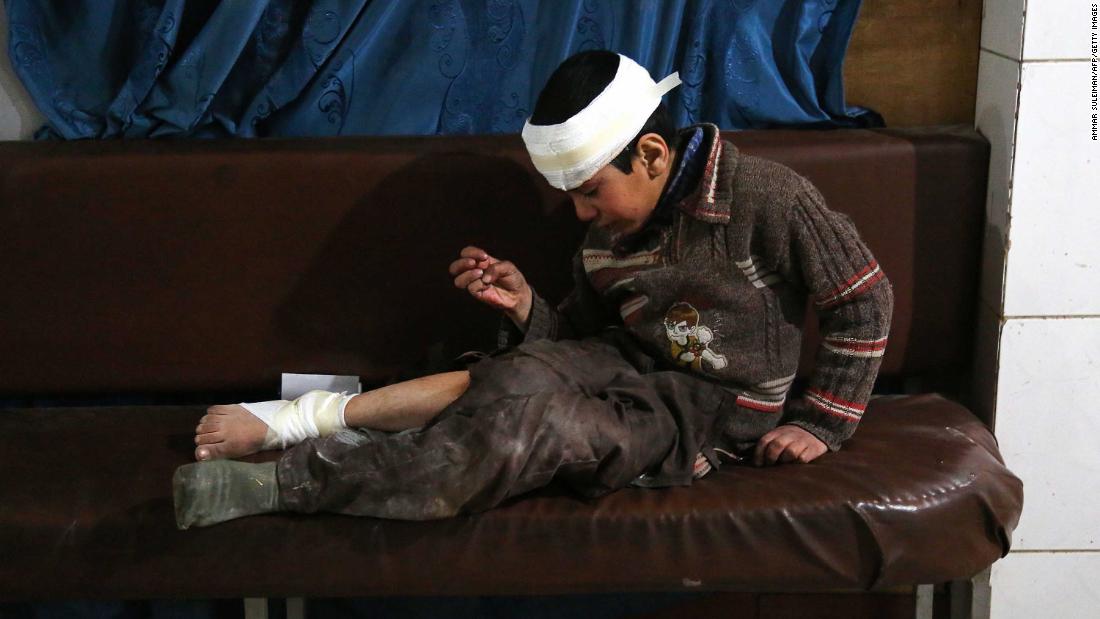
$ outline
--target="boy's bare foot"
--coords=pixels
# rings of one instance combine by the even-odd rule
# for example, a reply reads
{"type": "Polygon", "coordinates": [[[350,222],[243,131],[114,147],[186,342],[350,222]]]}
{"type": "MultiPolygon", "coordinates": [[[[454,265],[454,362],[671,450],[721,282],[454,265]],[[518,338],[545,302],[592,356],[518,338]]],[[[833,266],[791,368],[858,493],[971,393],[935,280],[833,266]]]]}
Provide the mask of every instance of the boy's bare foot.
{"type": "Polygon", "coordinates": [[[242,457],[260,451],[268,430],[268,425],[240,405],[218,405],[209,407],[196,428],[195,444],[196,442],[195,457],[199,461],[242,457]]]}

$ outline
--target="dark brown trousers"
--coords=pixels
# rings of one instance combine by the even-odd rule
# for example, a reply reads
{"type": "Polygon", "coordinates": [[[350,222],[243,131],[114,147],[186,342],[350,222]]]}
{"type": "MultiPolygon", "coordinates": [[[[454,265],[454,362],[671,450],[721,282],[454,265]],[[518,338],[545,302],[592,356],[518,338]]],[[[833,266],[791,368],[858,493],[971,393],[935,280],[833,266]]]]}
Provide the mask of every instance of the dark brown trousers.
{"type": "Polygon", "coordinates": [[[341,432],[326,438],[307,441],[288,450],[278,462],[279,497],[287,510],[305,512],[325,511],[397,519],[426,520],[491,509],[505,500],[559,480],[584,496],[595,497],[631,484],[651,486],[689,484],[695,457],[726,392],[721,387],[675,371],[641,373],[611,344],[596,338],[578,341],[535,341],[470,365],[471,382],[467,391],[423,429],[392,433],[365,430],[341,432]]]}

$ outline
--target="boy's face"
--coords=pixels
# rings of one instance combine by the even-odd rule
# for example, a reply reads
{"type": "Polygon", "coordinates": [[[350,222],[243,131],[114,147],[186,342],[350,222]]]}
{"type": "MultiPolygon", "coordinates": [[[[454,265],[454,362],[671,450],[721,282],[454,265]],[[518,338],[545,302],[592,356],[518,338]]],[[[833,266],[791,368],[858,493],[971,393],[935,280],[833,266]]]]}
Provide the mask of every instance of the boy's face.
{"type": "Polygon", "coordinates": [[[574,204],[578,219],[606,229],[616,235],[626,234],[638,231],[644,224],[656,206],[667,181],[672,154],[663,140],[655,134],[647,134],[639,140],[638,148],[631,159],[632,173],[627,175],[611,164],[605,166],[591,178],[575,189],[567,191],[574,204]]]}

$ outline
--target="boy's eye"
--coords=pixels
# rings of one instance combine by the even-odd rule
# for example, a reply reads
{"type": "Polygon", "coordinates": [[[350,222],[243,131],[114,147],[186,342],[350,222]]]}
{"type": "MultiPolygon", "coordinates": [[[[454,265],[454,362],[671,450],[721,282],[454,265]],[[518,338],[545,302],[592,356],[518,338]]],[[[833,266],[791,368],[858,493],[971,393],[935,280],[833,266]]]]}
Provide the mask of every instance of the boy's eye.
{"type": "Polygon", "coordinates": [[[598,188],[598,186],[587,191],[582,194],[586,197],[592,197],[596,195],[598,188]]]}

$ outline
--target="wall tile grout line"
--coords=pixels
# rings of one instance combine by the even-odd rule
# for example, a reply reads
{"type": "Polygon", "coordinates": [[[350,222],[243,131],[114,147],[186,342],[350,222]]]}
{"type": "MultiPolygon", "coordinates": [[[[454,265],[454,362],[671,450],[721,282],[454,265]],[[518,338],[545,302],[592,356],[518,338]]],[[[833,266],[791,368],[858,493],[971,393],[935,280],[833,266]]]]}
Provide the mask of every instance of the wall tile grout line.
{"type": "Polygon", "coordinates": [[[1100,554],[1100,549],[1023,549],[1019,550],[1011,550],[1009,554],[1093,554],[1100,554]]]}
{"type": "Polygon", "coordinates": [[[1001,317],[1004,322],[1011,320],[1051,320],[1074,319],[1100,319],[1100,314],[1078,314],[1076,315],[1005,315],[1001,317]]]}

